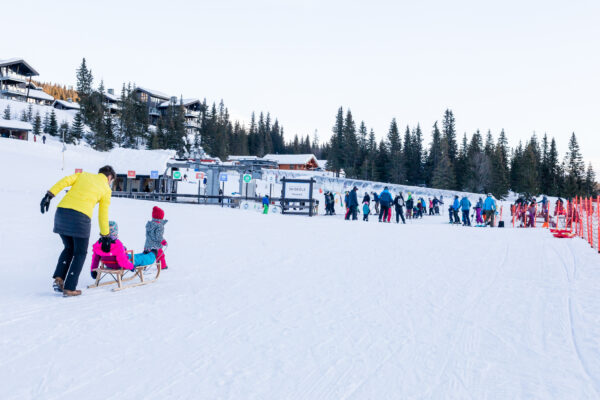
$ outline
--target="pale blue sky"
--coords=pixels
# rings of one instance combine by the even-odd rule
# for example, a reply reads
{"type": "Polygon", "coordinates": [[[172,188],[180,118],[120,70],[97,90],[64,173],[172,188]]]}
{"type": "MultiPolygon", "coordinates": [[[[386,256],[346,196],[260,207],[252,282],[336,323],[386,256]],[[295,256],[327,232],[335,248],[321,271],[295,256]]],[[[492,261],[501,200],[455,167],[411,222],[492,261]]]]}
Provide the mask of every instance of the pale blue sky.
{"type": "Polygon", "coordinates": [[[103,78],[107,87],[119,88],[124,80],[178,96],[206,98],[210,102],[223,98],[234,117],[247,120],[252,110],[268,110],[283,123],[289,140],[294,133],[306,135],[317,129],[322,140],[329,137],[338,106],[350,107],[356,119],[365,121],[380,137],[385,134],[393,116],[403,126],[420,122],[426,133],[447,107],[455,112],[459,133],[491,129],[495,136],[504,127],[512,145],[536,131],[540,136],[545,132],[557,138],[563,156],[571,130],[577,133],[586,160],[592,160],[600,174],[600,1],[459,1],[249,1],[189,2],[177,0],[115,1],[33,1],[3,4],[3,29],[0,58],[24,57],[40,71],[42,80],[73,84],[75,69],[85,55],[97,79],[103,78]]]}

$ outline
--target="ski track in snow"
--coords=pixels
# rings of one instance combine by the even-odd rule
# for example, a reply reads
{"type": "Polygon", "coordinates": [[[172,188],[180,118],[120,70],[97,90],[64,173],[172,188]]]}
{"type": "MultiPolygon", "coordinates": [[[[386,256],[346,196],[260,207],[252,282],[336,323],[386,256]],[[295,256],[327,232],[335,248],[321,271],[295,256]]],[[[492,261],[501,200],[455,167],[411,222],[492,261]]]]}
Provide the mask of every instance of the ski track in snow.
{"type": "MultiPolygon", "coordinates": [[[[4,152],[0,140],[0,169],[9,170],[17,164],[33,170],[10,175],[0,192],[0,202],[6,211],[0,233],[3,254],[0,313],[0,399],[51,399],[66,398],[107,399],[399,399],[510,399],[600,399],[600,259],[582,239],[557,240],[544,230],[467,228],[446,224],[447,217],[427,217],[401,225],[342,221],[341,216],[309,218],[258,213],[207,206],[161,204],[166,212],[169,267],[154,284],[114,293],[109,288],[85,289],[89,283],[89,253],[79,283],[85,294],[67,300],[51,291],[51,276],[62,244],[51,230],[57,199],[53,201],[49,215],[39,215],[39,202],[45,190],[61,176],[61,171],[46,167],[48,154],[4,152]]],[[[114,198],[109,215],[119,223],[121,241],[136,250],[143,246],[144,226],[154,203],[114,198]]],[[[97,237],[98,227],[94,216],[91,237],[97,237]]]]}

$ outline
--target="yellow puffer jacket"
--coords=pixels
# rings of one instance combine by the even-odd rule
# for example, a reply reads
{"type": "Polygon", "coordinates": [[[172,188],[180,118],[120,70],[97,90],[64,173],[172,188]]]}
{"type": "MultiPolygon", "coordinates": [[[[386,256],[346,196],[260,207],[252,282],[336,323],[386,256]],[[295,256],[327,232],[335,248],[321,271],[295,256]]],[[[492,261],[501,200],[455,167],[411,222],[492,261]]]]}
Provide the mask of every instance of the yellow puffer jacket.
{"type": "Polygon", "coordinates": [[[55,196],[63,189],[70,186],[71,188],[58,205],[61,208],[73,209],[86,215],[91,219],[93,215],[93,210],[96,204],[99,203],[99,223],[101,235],[109,235],[108,213],[112,192],[108,183],[108,179],[103,173],[95,174],[83,172],[64,177],[53,186],[49,191],[55,196]]]}

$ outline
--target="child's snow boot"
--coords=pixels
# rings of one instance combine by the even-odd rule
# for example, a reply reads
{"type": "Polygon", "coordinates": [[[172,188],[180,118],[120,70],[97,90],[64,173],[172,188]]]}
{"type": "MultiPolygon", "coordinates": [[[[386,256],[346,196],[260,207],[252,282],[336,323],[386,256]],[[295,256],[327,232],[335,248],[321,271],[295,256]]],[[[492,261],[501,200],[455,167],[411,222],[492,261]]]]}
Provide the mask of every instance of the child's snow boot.
{"type": "Polygon", "coordinates": [[[64,282],[62,278],[58,277],[56,277],[55,279],[54,277],[53,288],[55,292],[63,292],[64,286],[64,282]]]}
{"type": "Polygon", "coordinates": [[[81,290],[76,290],[70,291],[72,290],[65,290],[67,289],[63,290],[63,297],[69,297],[78,296],[82,294],[81,290]]]}

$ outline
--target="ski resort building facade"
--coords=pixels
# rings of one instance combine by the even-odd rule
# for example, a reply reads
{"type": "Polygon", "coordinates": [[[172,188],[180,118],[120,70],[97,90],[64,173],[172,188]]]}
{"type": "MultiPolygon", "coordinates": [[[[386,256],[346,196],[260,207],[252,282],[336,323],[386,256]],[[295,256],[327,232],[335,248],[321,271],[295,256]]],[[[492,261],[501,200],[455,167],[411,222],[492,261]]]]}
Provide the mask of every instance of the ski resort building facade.
{"type": "Polygon", "coordinates": [[[269,154],[263,157],[264,160],[275,161],[279,165],[279,169],[284,170],[303,170],[312,171],[316,170],[320,168],[319,164],[316,158],[313,154],[269,154]]]}
{"type": "Polygon", "coordinates": [[[14,59],[0,60],[0,98],[11,100],[22,101],[28,102],[32,104],[45,105],[51,106],[54,101],[54,97],[44,92],[35,86],[31,81],[33,76],[38,76],[39,74],[34,68],[23,59],[13,58],[14,59]]]}
{"type": "Polygon", "coordinates": [[[28,141],[30,132],[33,130],[31,123],[19,121],[13,120],[8,120],[0,119],[0,137],[5,138],[9,138],[23,140],[28,141]]]}

